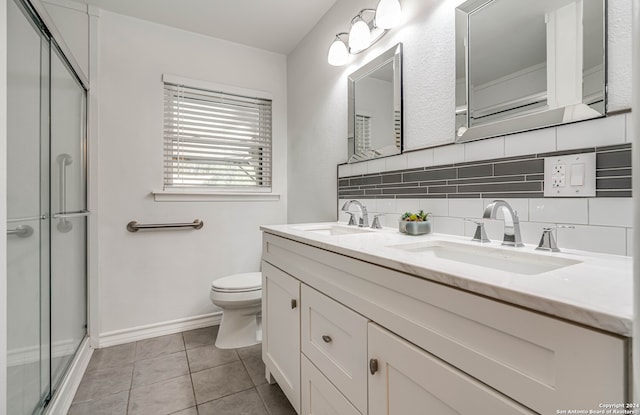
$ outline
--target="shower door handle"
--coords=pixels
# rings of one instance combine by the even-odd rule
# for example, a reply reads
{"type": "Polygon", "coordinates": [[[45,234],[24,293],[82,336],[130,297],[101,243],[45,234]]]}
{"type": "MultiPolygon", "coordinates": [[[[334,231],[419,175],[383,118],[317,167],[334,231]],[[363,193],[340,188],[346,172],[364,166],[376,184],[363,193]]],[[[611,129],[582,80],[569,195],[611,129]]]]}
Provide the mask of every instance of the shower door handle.
{"type": "MultiPolygon", "coordinates": [[[[66,170],[67,166],[71,164],[73,160],[69,154],[62,153],[57,156],[56,161],[59,165],[59,187],[60,191],[59,200],[59,210],[60,214],[66,213],[67,180],[67,175],[66,170]]],[[[73,224],[64,217],[61,217],[57,225],[58,232],[66,233],[72,230],[73,224]]]]}
{"type": "Polygon", "coordinates": [[[28,225],[21,225],[11,230],[7,230],[7,236],[17,236],[21,238],[26,238],[32,235],[34,231],[32,227],[28,225]]]}
{"type": "Polygon", "coordinates": [[[82,217],[86,217],[91,215],[91,212],[90,212],[86,210],[82,210],[82,211],[66,213],[56,214],[53,215],[52,218],[62,220],[66,219],[82,217]]]}

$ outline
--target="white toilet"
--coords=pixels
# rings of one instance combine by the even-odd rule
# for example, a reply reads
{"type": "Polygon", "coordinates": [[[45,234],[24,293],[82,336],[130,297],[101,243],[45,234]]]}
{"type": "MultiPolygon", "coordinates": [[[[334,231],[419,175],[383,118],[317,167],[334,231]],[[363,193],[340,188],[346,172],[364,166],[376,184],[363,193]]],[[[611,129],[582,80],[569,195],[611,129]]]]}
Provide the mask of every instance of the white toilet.
{"type": "Polygon", "coordinates": [[[212,282],[210,298],[213,303],[222,309],[223,313],[215,346],[222,349],[245,347],[257,344],[262,341],[261,324],[262,278],[261,272],[253,272],[232,275],[218,279],[212,282]]]}

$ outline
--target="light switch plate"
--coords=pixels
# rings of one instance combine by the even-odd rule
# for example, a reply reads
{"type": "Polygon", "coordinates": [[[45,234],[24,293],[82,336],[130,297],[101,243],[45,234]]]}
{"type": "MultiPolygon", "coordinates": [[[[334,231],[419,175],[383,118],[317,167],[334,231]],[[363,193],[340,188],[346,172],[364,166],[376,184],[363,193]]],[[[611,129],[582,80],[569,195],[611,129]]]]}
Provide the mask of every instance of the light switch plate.
{"type": "Polygon", "coordinates": [[[587,153],[549,157],[544,158],[544,197],[594,197],[596,194],[596,155],[593,153],[587,153]]]}

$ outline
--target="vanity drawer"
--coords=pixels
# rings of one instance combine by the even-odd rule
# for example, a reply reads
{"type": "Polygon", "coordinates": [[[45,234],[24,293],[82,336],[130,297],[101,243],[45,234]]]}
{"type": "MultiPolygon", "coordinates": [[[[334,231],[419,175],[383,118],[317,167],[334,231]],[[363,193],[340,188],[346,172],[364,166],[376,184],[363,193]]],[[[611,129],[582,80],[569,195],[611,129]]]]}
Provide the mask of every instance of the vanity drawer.
{"type": "Polygon", "coordinates": [[[303,284],[301,291],[301,345],[302,351],[347,398],[361,413],[367,413],[367,319],[317,291],[303,284]]]}
{"type": "Polygon", "coordinates": [[[329,415],[362,415],[311,362],[303,354],[301,357],[301,376],[302,382],[301,387],[302,409],[301,415],[314,415],[318,414],[329,415]]]}

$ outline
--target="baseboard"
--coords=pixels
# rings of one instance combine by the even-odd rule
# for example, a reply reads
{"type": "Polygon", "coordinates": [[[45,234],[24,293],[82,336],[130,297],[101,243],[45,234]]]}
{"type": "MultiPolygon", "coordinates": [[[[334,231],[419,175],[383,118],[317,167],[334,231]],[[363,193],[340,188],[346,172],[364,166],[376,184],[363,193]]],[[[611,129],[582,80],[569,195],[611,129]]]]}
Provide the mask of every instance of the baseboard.
{"type": "Polygon", "coordinates": [[[98,341],[98,348],[102,348],[146,339],[210,326],[220,324],[222,315],[222,311],[219,312],[176,320],[135,327],[128,329],[113,331],[100,334],[98,341]]]}
{"type": "MultiPolygon", "coordinates": [[[[21,365],[25,365],[41,361],[41,353],[44,351],[42,346],[37,345],[35,346],[30,346],[17,349],[12,349],[7,352],[7,367],[12,367],[21,365]]],[[[58,341],[52,345],[52,359],[59,357],[73,355],[76,351],[76,344],[74,340],[65,340],[61,341],[58,341]]]]}
{"type": "Polygon", "coordinates": [[[76,392],[91,358],[93,351],[89,344],[89,339],[87,336],[81,344],[68,370],[62,380],[57,390],[54,394],[51,401],[47,406],[45,411],[45,415],[54,415],[67,414],[71,405],[76,392]]]}

